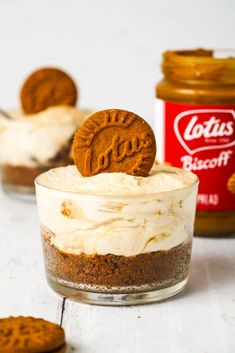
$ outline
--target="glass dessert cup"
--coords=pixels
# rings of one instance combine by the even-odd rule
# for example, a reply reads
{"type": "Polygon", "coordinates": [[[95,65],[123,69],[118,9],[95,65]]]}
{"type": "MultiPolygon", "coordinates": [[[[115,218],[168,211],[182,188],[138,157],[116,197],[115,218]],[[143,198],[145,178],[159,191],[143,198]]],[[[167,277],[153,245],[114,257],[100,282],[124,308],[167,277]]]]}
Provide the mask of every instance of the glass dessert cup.
{"type": "Polygon", "coordinates": [[[55,106],[36,114],[29,116],[18,110],[9,112],[8,117],[0,113],[0,156],[1,182],[3,190],[7,193],[23,199],[35,199],[35,178],[42,173],[52,168],[69,165],[73,163],[71,157],[71,147],[74,133],[81,124],[89,115],[91,111],[78,111],[75,107],[63,106],[55,106]]]}
{"type": "Polygon", "coordinates": [[[70,154],[72,140],[71,142],[70,140],[67,146],[62,148],[55,157],[48,165],[41,166],[41,165],[28,166],[20,165],[15,165],[5,164],[1,166],[1,182],[3,190],[7,193],[24,199],[31,198],[35,198],[35,181],[36,177],[45,172],[53,168],[61,166],[65,166],[73,163],[70,154]]]}
{"type": "Polygon", "coordinates": [[[17,198],[24,199],[35,199],[35,191],[34,182],[36,177],[51,168],[40,168],[38,167],[32,168],[21,166],[17,166],[3,165],[1,168],[1,182],[2,188],[4,192],[17,198]]]}
{"type": "Polygon", "coordinates": [[[35,180],[37,176],[46,171],[52,168],[60,166],[65,166],[73,163],[70,157],[71,141],[66,151],[67,152],[62,154],[57,161],[57,157],[52,161],[50,165],[44,166],[33,166],[15,165],[5,164],[1,166],[1,180],[2,188],[6,193],[14,196],[18,198],[27,199],[31,199],[35,198],[35,180]]]}
{"type": "MultiPolygon", "coordinates": [[[[92,193],[70,192],[46,186],[42,178],[43,174],[36,179],[36,191],[47,280],[51,288],[61,295],[81,302],[102,305],[127,305],[147,303],[165,299],[178,293],[184,288],[188,280],[198,184],[197,177],[190,173],[181,171],[193,177],[188,185],[178,189],[163,192],[133,195],[99,195],[92,193]]],[[[176,173],[177,168],[160,167],[170,173],[176,173]]]]}

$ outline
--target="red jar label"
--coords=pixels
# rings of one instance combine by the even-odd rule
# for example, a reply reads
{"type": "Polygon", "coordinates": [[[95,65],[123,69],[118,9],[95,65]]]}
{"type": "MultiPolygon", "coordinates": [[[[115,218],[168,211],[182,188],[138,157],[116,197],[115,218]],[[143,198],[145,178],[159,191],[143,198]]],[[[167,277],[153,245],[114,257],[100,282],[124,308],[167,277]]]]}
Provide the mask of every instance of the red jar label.
{"type": "Polygon", "coordinates": [[[179,167],[194,172],[200,179],[197,209],[206,211],[211,210],[235,210],[235,197],[228,191],[227,186],[228,180],[235,171],[235,106],[219,106],[189,105],[166,102],[157,100],[156,125],[155,131],[157,139],[157,146],[158,150],[157,155],[160,161],[170,163],[174,166],[179,167]]]}

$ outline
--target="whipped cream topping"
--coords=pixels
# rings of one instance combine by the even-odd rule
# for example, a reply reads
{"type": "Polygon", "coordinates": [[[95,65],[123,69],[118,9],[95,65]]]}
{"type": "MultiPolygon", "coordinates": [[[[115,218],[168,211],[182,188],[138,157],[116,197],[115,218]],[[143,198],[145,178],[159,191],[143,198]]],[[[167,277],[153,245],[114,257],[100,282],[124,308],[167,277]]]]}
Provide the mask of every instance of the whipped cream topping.
{"type": "Polygon", "coordinates": [[[155,166],[148,177],[136,177],[120,173],[104,173],[86,178],[81,176],[74,165],[63,168],[57,168],[42,174],[37,178],[36,185],[37,201],[40,220],[43,227],[51,232],[50,242],[60,250],[66,253],[76,254],[85,253],[89,255],[97,254],[102,255],[111,254],[115,255],[132,256],[153,251],[168,250],[191,238],[193,233],[197,190],[197,178],[194,174],[175,168],[159,166],[155,166]]]}
{"type": "Polygon", "coordinates": [[[159,193],[183,188],[189,186],[196,180],[196,176],[181,169],[170,167],[159,166],[155,165],[152,169],[148,177],[144,177],[134,176],[123,173],[101,173],[91,177],[83,177],[74,165],[65,167],[51,169],[47,172],[42,174],[38,179],[39,184],[46,186],[55,190],[77,193],[82,193],[96,195],[135,195],[159,193]]]}
{"type": "Polygon", "coordinates": [[[27,115],[20,111],[9,111],[8,114],[13,119],[9,119],[0,113],[0,164],[9,164],[15,166],[29,166],[27,167],[44,166],[49,160],[54,158],[59,151],[65,146],[66,146],[79,126],[83,123],[87,116],[74,107],[66,106],[54,106],[56,107],[51,107],[37,114],[27,115]]]}

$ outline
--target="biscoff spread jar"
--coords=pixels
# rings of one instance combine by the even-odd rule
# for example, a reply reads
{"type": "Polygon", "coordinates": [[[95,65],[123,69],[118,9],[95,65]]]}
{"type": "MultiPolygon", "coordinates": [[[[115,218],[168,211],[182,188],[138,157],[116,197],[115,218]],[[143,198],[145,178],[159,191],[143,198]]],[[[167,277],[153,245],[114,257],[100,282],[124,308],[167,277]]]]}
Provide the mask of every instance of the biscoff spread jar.
{"type": "Polygon", "coordinates": [[[168,51],[164,53],[163,58],[162,70],[164,77],[156,86],[156,110],[155,131],[158,142],[158,157],[159,161],[194,172],[200,178],[195,229],[195,233],[199,235],[214,235],[233,234],[235,230],[235,93],[235,51],[211,50],[197,49],[199,50],[190,50],[168,51]]]}

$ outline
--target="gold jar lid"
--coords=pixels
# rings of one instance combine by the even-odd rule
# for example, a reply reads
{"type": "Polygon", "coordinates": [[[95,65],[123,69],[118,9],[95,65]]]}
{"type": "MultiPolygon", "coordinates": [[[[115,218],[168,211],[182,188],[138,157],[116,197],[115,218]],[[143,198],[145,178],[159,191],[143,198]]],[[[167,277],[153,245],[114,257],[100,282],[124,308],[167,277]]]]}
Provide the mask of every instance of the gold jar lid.
{"type": "Polygon", "coordinates": [[[163,57],[162,70],[166,78],[172,81],[179,82],[187,82],[191,81],[196,84],[199,83],[201,84],[211,82],[222,84],[235,84],[235,50],[213,50],[198,49],[194,50],[175,50],[164,52],[163,57]]]}

